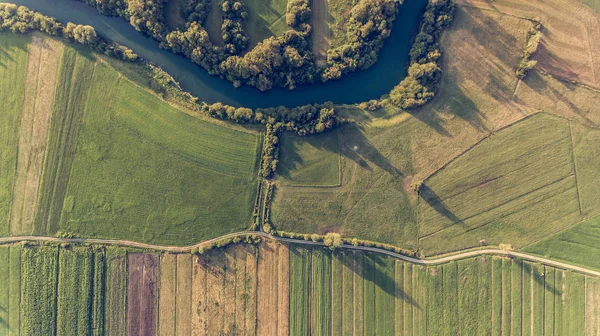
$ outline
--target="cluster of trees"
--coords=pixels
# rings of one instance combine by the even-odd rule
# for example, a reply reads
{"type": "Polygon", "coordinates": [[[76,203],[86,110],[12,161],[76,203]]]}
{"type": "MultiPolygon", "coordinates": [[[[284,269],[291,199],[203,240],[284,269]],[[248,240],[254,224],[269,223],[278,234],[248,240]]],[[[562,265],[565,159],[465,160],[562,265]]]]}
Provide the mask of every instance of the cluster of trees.
{"type": "Polygon", "coordinates": [[[537,61],[531,59],[531,56],[537,51],[542,35],[541,31],[542,25],[540,21],[533,19],[529,20],[534,24],[529,30],[527,34],[526,43],[523,55],[516,72],[516,77],[520,79],[524,79],[529,71],[537,65],[537,61]]]}
{"type": "Polygon", "coordinates": [[[238,55],[248,47],[248,37],[242,25],[249,14],[242,0],[226,0],[220,5],[224,20],[221,29],[225,45],[221,47],[212,44],[203,26],[206,20],[210,7],[210,0],[188,0],[184,13],[187,18],[185,31],[175,30],[168,33],[163,21],[163,0],[81,0],[98,8],[102,13],[123,16],[138,30],[148,34],[161,42],[162,47],[187,57],[204,68],[210,73],[231,81],[237,87],[243,84],[253,86],[262,91],[270,90],[274,86],[285,87],[293,90],[297,85],[313,83],[319,79],[323,81],[339,78],[345,74],[360,69],[365,69],[376,63],[379,50],[390,33],[399,2],[395,0],[361,0],[352,8],[348,25],[348,36],[347,43],[328,52],[327,67],[318,68],[308,40],[311,32],[310,20],[311,16],[310,0],[289,0],[286,16],[286,23],[292,28],[280,36],[267,38],[243,56],[238,55]]]}
{"type": "Polygon", "coordinates": [[[191,253],[196,255],[200,255],[205,253],[213,249],[218,248],[224,248],[230,245],[234,244],[243,243],[257,245],[262,241],[262,237],[256,234],[249,234],[244,236],[238,236],[230,238],[223,238],[213,242],[206,244],[204,244],[199,247],[192,250],[191,253]]]}
{"type": "Polygon", "coordinates": [[[248,37],[243,27],[243,23],[248,16],[247,8],[243,2],[239,0],[224,0],[221,6],[221,10],[223,18],[223,22],[221,27],[222,37],[225,44],[224,50],[230,54],[235,55],[240,53],[248,47],[248,37]]]}
{"type": "Polygon", "coordinates": [[[183,11],[184,17],[186,21],[186,25],[196,22],[200,24],[201,26],[205,23],[211,9],[211,5],[212,1],[206,0],[188,0],[185,7],[183,11]]]}
{"type": "Polygon", "coordinates": [[[18,6],[14,4],[8,4],[0,3],[0,31],[8,31],[24,33],[35,31],[43,32],[53,36],[61,37],[69,41],[89,46],[94,50],[101,53],[127,61],[134,61],[138,59],[137,55],[128,48],[108,41],[97,35],[93,27],[85,25],[77,25],[70,22],[64,25],[52,18],[33,11],[23,6],[18,6]]]}
{"type": "Polygon", "coordinates": [[[452,20],[455,9],[454,0],[430,0],[423,18],[421,28],[410,51],[410,59],[411,64],[408,71],[408,76],[397,86],[390,93],[390,101],[395,105],[402,108],[414,108],[422,105],[434,97],[440,84],[442,72],[440,66],[441,53],[439,44],[441,35],[444,29],[449,26],[452,20]]]}
{"type": "Polygon", "coordinates": [[[365,69],[376,63],[379,51],[383,45],[385,40],[389,37],[396,14],[399,1],[393,0],[361,0],[351,9],[349,21],[347,25],[347,43],[329,50],[327,54],[327,66],[321,74],[322,81],[337,79],[346,74],[354,71],[358,69],[365,69]]]}
{"type": "Polygon", "coordinates": [[[288,0],[288,9],[285,16],[287,25],[297,30],[304,32],[308,34],[311,28],[309,23],[311,18],[311,11],[310,2],[307,0],[288,0]]]}

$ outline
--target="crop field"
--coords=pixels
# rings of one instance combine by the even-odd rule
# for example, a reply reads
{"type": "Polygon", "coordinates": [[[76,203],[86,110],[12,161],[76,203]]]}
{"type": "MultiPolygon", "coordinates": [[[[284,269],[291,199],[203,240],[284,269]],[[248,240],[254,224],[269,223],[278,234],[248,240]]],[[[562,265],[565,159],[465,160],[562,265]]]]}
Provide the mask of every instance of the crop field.
{"type": "Polygon", "coordinates": [[[497,257],[479,257],[433,266],[419,266],[376,254],[262,242],[259,246],[240,244],[214,250],[202,255],[141,253],[113,247],[79,246],[0,246],[0,280],[7,284],[0,292],[0,327],[4,334],[83,335],[121,334],[136,335],[364,335],[596,335],[599,329],[600,279],[516,259],[497,257]]]}
{"type": "Polygon", "coordinates": [[[581,219],[572,151],[570,129],[567,121],[544,115],[537,115],[498,132],[449,164],[426,181],[421,193],[419,208],[419,233],[422,246],[428,254],[446,252],[465,247],[477,246],[482,238],[486,243],[497,244],[508,242],[517,247],[542,238],[576,223],[581,219]],[[475,198],[478,202],[468,202],[475,198]]]}
{"type": "Polygon", "coordinates": [[[247,30],[250,41],[250,48],[267,38],[271,36],[277,36],[290,29],[285,20],[285,14],[287,10],[287,6],[288,0],[248,0],[245,3],[248,8],[248,18],[245,22],[244,26],[247,30]]]}
{"type": "Polygon", "coordinates": [[[0,99],[3,103],[2,111],[0,118],[0,232],[4,237],[10,233],[10,224],[11,208],[13,197],[13,185],[17,156],[17,147],[19,139],[19,128],[25,91],[24,87],[27,70],[27,62],[28,58],[27,45],[29,37],[16,34],[2,34],[0,41],[0,99]]]}
{"type": "Polygon", "coordinates": [[[260,137],[258,133],[240,128],[206,121],[170,105],[136,85],[100,59],[81,48],[74,48],[40,35],[24,36],[3,33],[2,38],[2,85],[11,85],[0,93],[6,103],[2,115],[2,160],[0,202],[0,235],[43,235],[68,234],[79,236],[141,240],[158,243],[187,245],[227,233],[244,229],[250,224],[257,186],[256,170],[260,137]]]}
{"type": "Polygon", "coordinates": [[[592,331],[598,330],[598,319],[585,319],[597,311],[594,305],[597,300],[598,283],[597,279],[537,264],[501,257],[482,257],[429,267],[417,266],[377,255],[354,252],[332,252],[320,249],[293,248],[290,257],[291,272],[290,303],[291,335],[486,335],[524,334],[529,335],[593,335],[592,331]],[[331,293],[329,297],[312,298],[321,291],[331,293]],[[323,270],[330,271],[326,276],[327,281],[323,282],[323,270]],[[323,300],[332,302],[323,305],[323,300]],[[332,263],[324,266],[323,261],[332,263]],[[591,299],[593,303],[585,304],[591,299]]]}

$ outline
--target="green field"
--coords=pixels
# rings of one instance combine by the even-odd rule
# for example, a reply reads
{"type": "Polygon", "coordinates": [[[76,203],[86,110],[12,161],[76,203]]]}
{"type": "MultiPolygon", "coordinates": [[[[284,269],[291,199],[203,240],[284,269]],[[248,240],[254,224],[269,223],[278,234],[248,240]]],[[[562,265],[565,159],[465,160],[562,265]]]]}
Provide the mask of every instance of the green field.
{"type": "Polygon", "coordinates": [[[340,182],[340,164],[339,143],[336,132],[330,132],[304,138],[294,135],[286,134],[281,138],[280,156],[287,158],[277,167],[277,179],[283,186],[339,186],[340,182]]]}
{"type": "MultiPolygon", "coordinates": [[[[288,259],[278,262],[280,268],[289,262],[289,302],[286,293],[278,293],[277,305],[267,308],[280,319],[289,319],[289,335],[502,335],[594,335],[591,331],[600,329],[600,319],[590,318],[597,312],[600,289],[598,279],[567,271],[516,259],[486,256],[461,260],[435,266],[419,266],[377,254],[292,245],[288,259]],[[289,311],[280,312],[279,299],[289,303],[289,311]]],[[[168,302],[165,298],[144,301],[136,296],[128,297],[128,290],[141,290],[127,285],[128,277],[148,275],[135,272],[137,265],[130,256],[140,256],[139,252],[113,247],[85,246],[14,246],[0,246],[0,280],[9,284],[0,291],[0,330],[6,335],[28,334],[41,335],[79,335],[126,334],[128,324],[137,324],[144,315],[129,316],[127,305],[137,301],[140,310],[156,310],[159,302],[168,302]]],[[[256,250],[233,246],[198,257],[187,258],[191,263],[177,263],[177,270],[170,284],[192,284],[192,303],[184,301],[179,290],[160,291],[161,295],[171,294],[178,316],[192,316],[192,334],[198,334],[197,326],[206,323],[207,332],[225,334],[244,320],[246,324],[238,326],[251,334],[264,328],[255,323],[271,324],[273,319],[256,319],[257,309],[266,298],[260,297],[247,301],[246,295],[254,295],[256,284],[272,274],[257,273],[255,267],[258,255],[271,252],[275,244],[261,244],[256,250]],[[210,301],[196,301],[197,290],[210,301]],[[210,283],[212,292],[206,292],[210,283]]],[[[180,255],[174,258],[159,258],[161,263],[190,256],[180,255]]]]}
{"type": "Polygon", "coordinates": [[[573,158],[569,123],[565,120],[544,115],[537,115],[498,132],[443,168],[426,181],[421,193],[419,205],[419,232],[421,245],[429,255],[478,245],[482,239],[489,244],[507,243],[519,247],[547,236],[572,225],[581,219],[573,158]]]}
{"type": "Polygon", "coordinates": [[[280,156],[282,171],[277,173],[282,185],[276,189],[271,216],[276,229],[305,233],[337,231],[348,237],[360,237],[365,239],[394,244],[408,248],[417,248],[416,206],[417,197],[410,189],[406,178],[412,174],[410,130],[411,124],[404,123],[391,128],[375,126],[361,128],[349,125],[324,134],[303,144],[296,137],[283,137],[281,141],[282,151],[280,156]],[[334,176],[337,160],[340,164],[341,186],[332,187],[324,185],[335,185],[334,176]],[[306,187],[295,186],[311,184],[306,187]]]}
{"type": "Polygon", "coordinates": [[[287,0],[248,0],[244,2],[248,8],[249,15],[244,25],[248,33],[250,40],[250,45],[252,46],[271,36],[277,36],[290,29],[290,27],[286,25],[285,15],[287,8],[287,0]]]}
{"type": "MultiPolygon", "coordinates": [[[[39,235],[69,234],[77,236],[135,240],[162,244],[185,245],[247,228],[251,220],[258,182],[256,169],[261,138],[258,133],[233,126],[218,125],[168,104],[132,82],[105,62],[81,48],[65,47],[61,57],[52,115],[50,122],[36,209],[33,233],[39,235]]],[[[12,191],[19,137],[19,119],[23,101],[28,37],[23,35],[2,34],[1,85],[7,86],[0,94],[6,103],[0,119],[5,130],[0,138],[0,153],[4,169],[0,170],[0,182],[4,186],[0,192],[0,236],[9,236],[12,191]]]]}
{"type": "Polygon", "coordinates": [[[3,103],[0,117],[0,235],[5,236],[9,235],[13,186],[17,156],[16,152],[18,143],[19,128],[25,89],[25,78],[27,63],[27,47],[30,37],[16,34],[2,34],[0,41],[0,99],[3,103]]]}
{"type": "Polygon", "coordinates": [[[527,247],[523,250],[526,252],[540,255],[554,259],[562,260],[571,263],[593,268],[600,270],[600,259],[591,256],[600,255],[600,216],[597,216],[576,225],[571,228],[540,242],[527,247]]]}

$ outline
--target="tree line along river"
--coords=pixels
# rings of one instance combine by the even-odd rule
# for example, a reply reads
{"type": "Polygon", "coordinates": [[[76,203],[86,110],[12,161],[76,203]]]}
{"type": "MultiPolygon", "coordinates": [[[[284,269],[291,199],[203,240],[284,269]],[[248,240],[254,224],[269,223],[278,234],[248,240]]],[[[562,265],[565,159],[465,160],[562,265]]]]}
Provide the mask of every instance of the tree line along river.
{"type": "Polygon", "coordinates": [[[119,17],[108,17],[101,14],[94,8],[83,3],[71,0],[9,0],[18,5],[23,5],[41,13],[55,18],[64,23],[69,21],[78,24],[92,25],[100,35],[130,48],[141,57],[158,65],[171,75],[181,84],[182,88],[207,103],[221,102],[233,106],[243,106],[251,108],[281,106],[291,107],[329,101],[338,104],[350,104],[376,99],[387,93],[403,79],[405,75],[412,40],[426,6],[428,0],[405,0],[400,6],[391,34],[380,52],[378,62],[370,68],[344,76],[340,80],[310,85],[302,85],[291,91],[283,88],[274,88],[267,92],[261,92],[254,88],[245,86],[235,89],[230,82],[207,73],[204,69],[185,58],[159,48],[159,43],[137,31],[125,20],[119,17]]]}

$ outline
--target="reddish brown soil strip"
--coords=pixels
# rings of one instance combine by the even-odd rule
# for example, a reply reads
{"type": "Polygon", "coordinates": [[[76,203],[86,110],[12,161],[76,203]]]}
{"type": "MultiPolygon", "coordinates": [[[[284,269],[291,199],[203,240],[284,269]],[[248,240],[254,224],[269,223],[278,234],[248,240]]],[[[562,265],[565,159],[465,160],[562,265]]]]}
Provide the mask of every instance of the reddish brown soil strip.
{"type": "Polygon", "coordinates": [[[157,334],[157,296],[158,262],[158,256],[154,254],[133,253],[128,255],[129,270],[128,287],[128,335],[133,336],[149,336],[157,334]]]}
{"type": "Polygon", "coordinates": [[[191,303],[192,293],[192,254],[181,254],[177,256],[177,268],[176,272],[177,276],[176,298],[176,336],[190,336],[192,332],[191,329],[191,309],[192,301],[191,303]]]}
{"type": "Polygon", "coordinates": [[[177,268],[176,255],[172,254],[163,254],[160,258],[160,273],[159,296],[159,335],[169,335],[175,333],[175,299],[177,268]]]}
{"type": "Polygon", "coordinates": [[[204,259],[198,256],[194,256],[192,262],[192,303],[191,301],[192,309],[191,317],[192,331],[192,335],[202,336],[206,336],[206,301],[205,297],[206,287],[206,271],[202,264],[204,259]]]}
{"type": "Polygon", "coordinates": [[[224,252],[222,252],[225,258],[223,268],[224,272],[223,302],[223,329],[222,334],[227,335],[233,335],[238,334],[235,321],[235,303],[236,299],[235,292],[236,282],[237,264],[234,252],[235,246],[229,248],[224,252]]]}
{"type": "Polygon", "coordinates": [[[11,215],[11,234],[15,235],[28,234],[32,233],[36,205],[42,170],[42,165],[46,147],[46,143],[54,99],[55,88],[62,48],[62,44],[51,39],[43,38],[37,35],[33,35],[29,50],[23,109],[20,127],[16,175],[13,193],[13,199],[11,215]]]}
{"type": "Polygon", "coordinates": [[[246,325],[245,330],[245,335],[253,336],[257,335],[257,292],[258,284],[257,280],[258,276],[257,267],[258,269],[257,250],[254,246],[249,247],[249,252],[246,257],[246,271],[244,284],[245,292],[244,296],[246,317],[245,320],[246,325]]]}
{"type": "Polygon", "coordinates": [[[278,326],[277,335],[282,336],[287,336],[289,333],[289,280],[290,271],[289,266],[289,249],[287,245],[279,245],[278,248],[278,291],[277,314],[278,326]]]}

